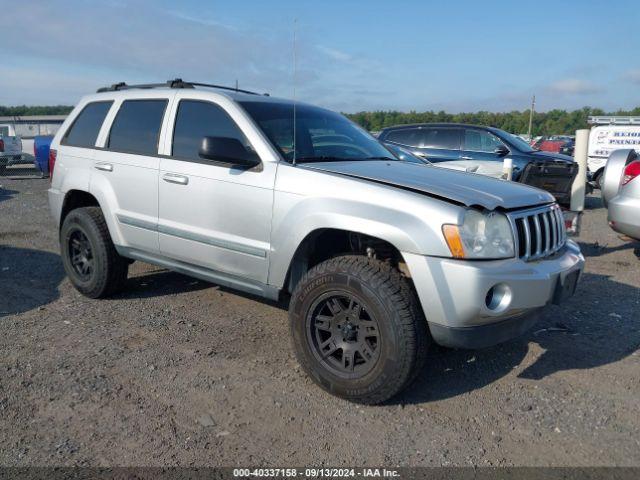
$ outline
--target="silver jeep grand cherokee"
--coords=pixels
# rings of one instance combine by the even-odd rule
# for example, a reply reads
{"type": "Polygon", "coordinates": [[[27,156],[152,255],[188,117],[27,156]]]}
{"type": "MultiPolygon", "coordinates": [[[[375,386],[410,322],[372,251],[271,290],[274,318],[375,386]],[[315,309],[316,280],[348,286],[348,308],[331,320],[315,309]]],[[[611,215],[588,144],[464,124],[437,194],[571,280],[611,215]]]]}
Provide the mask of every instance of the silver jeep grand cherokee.
{"type": "Polygon", "coordinates": [[[550,194],[525,185],[402,161],[362,129],[339,114],[313,106],[227,88],[173,80],[161,85],[114,85],[82,99],[53,140],[51,153],[52,183],[49,192],[50,208],[59,227],[62,261],[72,284],[85,295],[92,298],[110,296],[126,286],[128,265],[136,259],[266,298],[289,300],[291,334],[298,359],[312,379],[329,392],[356,402],[377,403],[387,400],[409,384],[423,365],[430,342],[452,347],[480,348],[502,342],[525,332],[535,320],[535,312],[551,302],[558,302],[573,294],[585,261],[576,244],[567,238],[559,209],[550,194]]]}

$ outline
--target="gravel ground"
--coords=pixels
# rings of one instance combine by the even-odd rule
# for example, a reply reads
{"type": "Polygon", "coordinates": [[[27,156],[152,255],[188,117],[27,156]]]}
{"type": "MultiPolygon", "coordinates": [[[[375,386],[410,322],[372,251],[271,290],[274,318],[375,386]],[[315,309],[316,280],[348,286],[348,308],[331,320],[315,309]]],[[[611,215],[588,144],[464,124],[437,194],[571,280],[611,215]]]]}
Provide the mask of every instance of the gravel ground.
{"type": "Polygon", "coordinates": [[[286,308],[138,262],[131,266],[127,292],[112,299],[95,301],[84,298],[66,280],[57,251],[56,232],[49,215],[46,199],[47,180],[1,180],[0,198],[0,465],[182,466],[319,465],[536,465],[640,465],[639,366],[640,244],[623,241],[607,227],[606,214],[597,197],[589,197],[580,242],[587,257],[586,271],[577,293],[566,305],[548,307],[541,323],[521,339],[479,352],[432,348],[427,366],[411,389],[385,406],[360,407],[325,394],[301,373],[290,347],[286,308]]]}

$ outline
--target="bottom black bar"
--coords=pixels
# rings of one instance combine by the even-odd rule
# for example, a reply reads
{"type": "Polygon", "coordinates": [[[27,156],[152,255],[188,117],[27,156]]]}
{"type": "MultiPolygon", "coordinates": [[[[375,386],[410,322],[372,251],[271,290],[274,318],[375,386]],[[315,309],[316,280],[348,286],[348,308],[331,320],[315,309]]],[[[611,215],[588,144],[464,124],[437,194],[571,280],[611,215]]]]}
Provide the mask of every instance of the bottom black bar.
{"type": "Polygon", "coordinates": [[[540,480],[594,480],[598,479],[619,480],[635,480],[640,478],[640,467],[438,467],[417,467],[409,468],[375,467],[239,467],[216,468],[212,467],[194,468],[170,467],[129,467],[107,468],[71,467],[0,467],[0,479],[25,480],[39,479],[56,480],[148,480],[164,480],[185,479],[194,480],[217,479],[284,478],[319,479],[342,478],[396,479],[463,480],[505,480],[509,479],[540,480]]]}

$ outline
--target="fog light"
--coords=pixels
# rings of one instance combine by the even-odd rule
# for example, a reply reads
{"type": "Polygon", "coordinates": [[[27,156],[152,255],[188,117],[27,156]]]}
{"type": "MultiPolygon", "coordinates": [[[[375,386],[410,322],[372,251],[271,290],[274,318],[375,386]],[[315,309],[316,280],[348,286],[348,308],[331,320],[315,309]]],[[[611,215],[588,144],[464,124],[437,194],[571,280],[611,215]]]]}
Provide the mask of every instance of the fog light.
{"type": "Polygon", "coordinates": [[[512,293],[510,288],[506,284],[497,284],[490,288],[486,295],[485,302],[488,309],[495,312],[502,312],[508,308],[512,299],[512,293]]]}

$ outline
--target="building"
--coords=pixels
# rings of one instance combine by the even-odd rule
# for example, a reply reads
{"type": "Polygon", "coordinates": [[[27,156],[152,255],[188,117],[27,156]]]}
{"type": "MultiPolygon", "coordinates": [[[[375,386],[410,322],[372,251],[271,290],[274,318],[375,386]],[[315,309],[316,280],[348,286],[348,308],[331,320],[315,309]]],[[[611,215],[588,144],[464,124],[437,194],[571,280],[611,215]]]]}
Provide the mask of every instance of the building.
{"type": "Polygon", "coordinates": [[[30,116],[0,116],[0,126],[7,125],[13,126],[17,136],[21,137],[23,157],[28,159],[32,159],[34,154],[34,137],[40,135],[54,135],[58,130],[68,115],[32,115],[30,116]]]}
{"type": "Polygon", "coordinates": [[[20,136],[23,140],[33,139],[36,135],[54,135],[60,127],[67,115],[34,115],[32,116],[0,116],[0,125],[11,125],[15,128],[16,135],[20,136]]]}

